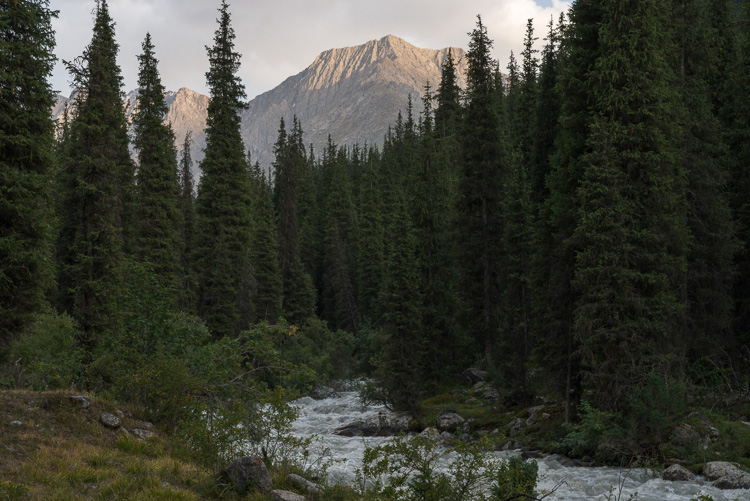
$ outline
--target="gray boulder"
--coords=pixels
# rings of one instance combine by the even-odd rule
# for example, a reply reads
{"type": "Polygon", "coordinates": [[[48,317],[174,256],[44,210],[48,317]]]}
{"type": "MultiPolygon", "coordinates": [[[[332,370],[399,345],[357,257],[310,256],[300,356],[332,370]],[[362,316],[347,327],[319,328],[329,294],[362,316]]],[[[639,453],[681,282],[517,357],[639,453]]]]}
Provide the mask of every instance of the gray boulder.
{"type": "Polygon", "coordinates": [[[459,427],[463,427],[465,420],[462,416],[452,411],[445,411],[438,414],[436,421],[436,426],[439,431],[444,432],[442,431],[452,432],[456,431],[459,427]]]}
{"type": "Polygon", "coordinates": [[[250,489],[255,489],[268,494],[272,489],[272,480],[270,474],[262,460],[254,456],[247,456],[239,459],[224,468],[223,473],[230,481],[238,493],[243,494],[250,489]]]}
{"type": "Polygon", "coordinates": [[[709,462],[703,468],[702,475],[712,482],[714,486],[720,489],[750,489],[750,474],[742,470],[733,463],[725,462],[709,462]]]}
{"type": "Polygon", "coordinates": [[[341,395],[334,389],[330,387],[324,386],[319,386],[312,390],[309,396],[315,400],[321,400],[331,398],[336,398],[341,395]]]}
{"type": "Polygon", "coordinates": [[[678,464],[673,464],[665,470],[662,475],[663,480],[670,481],[695,481],[695,476],[688,470],[684,467],[678,464]]]}
{"type": "Polygon", "coordinates": [[[103,413],[100,417],[100,422],[106,427],[110,429],[116,429],[120,427],[121,423],[120,419],[116,416],[112,414],[107,413],[103,413]]]}
{"type": "Polygon", "coordinates": [[[305,497],[301,495],[292,492],[281,490],[273,490],[271,493],[273,501],[305,501],[305,497]]]}
{"type": "Polygon", "coordinates": [[[287,480],[293,485],[297,488],[303,491],[307,492],[311,494],[317,494],[321,491],[318,485],[296,474],[292,473],[287,476],[287,480]]]}
{"type": "Polygon", "coordinates": [[[538,416],[536,413],[532,413],[529,418],[525,421],[525,425],[527,426],[531,426],[535,424],[538,420],[538,416]]]}

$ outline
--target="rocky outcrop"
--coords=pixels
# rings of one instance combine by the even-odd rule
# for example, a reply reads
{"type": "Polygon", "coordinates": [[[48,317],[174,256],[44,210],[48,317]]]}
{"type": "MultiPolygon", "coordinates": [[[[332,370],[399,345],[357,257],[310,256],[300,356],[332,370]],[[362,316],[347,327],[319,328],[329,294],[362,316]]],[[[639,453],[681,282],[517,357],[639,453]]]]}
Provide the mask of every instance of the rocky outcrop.
{"type": "Polygon", "coordinates": [[[268,493],[272,490],[272,480],[269,472],[262,460],[254,456],[246,456],[235,461],[223,469],[223,475],[229,479],[234,488],[238,493],[243,494],[250,489],[268,493]]]}
{"type": "Polygon", "coordinates": [[[70,396],[69,399],[71,403],[75,406],[79,408],[86,408],[90,407],[91,403],[89,397],[83,396],[70,396]]]}
{"type": "Polygon", "coordinates": [[[720,489],[750,489],[750,473],[741,470],[737,465],[727,462],[709,462],[703,468],[701,474],[709,480],[712,481],[714,486],[720,489]]]}

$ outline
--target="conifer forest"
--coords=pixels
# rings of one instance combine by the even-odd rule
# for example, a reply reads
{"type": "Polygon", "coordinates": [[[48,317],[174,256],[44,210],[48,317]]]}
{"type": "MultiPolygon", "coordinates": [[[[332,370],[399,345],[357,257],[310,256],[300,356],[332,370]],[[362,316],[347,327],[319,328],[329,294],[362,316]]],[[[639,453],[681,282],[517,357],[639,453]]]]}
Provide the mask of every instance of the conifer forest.
{"type": "MultiPolygon", "coordinates": [[[[413,99],[393,120],[382,144],[339,144],[334,136],[322,150],[305,143],[305,123],[295,116],[280,117],[271,168],[251,158],[240,136],[240,113],[247,105],[229,4],[220,0],[213,40],[206,40],[206,80],[210,91],[204,160],[195,166],[190,153],[191,135],[176,137],[167,121],[158,49],[146,32],[139,57],[138,106],[130,123],[126,118],[115,25],[106,0],[95,2],[92,38],[79,58],[65,63],[79,95],[57,123],[50,116],[54,94],[48,79],[55,59],[49,0],[0,0],[0,383],[5,388],[72,389],[130,403],[188,441],[209,468],[232,456],[234,425],[257,418],[261,403],[279,406],[316,386],[336,380],[364,378],[363,398],[412,415],[419,431],[427,426],[425,400],[454,388],[467,368],[481,369],[498,396],[498,409],[528,408],[541,397],[559,403],[559,427],[545,432],[562,452],[616,465],[675,453],[664,449],[675,424],[692,410],[709,408],[726,416],[750,414],[750,2],[741,0],[580,0],[539,34],[529,19],[521,51],[502,69],[490,53],[494,44],[480,15],[467,30],[466,89],[459,88],[455,57],[445,59],[440,82],[424,82],[424,97],[413,99]],[[609,431],[595,440],[585,435],[597,418],[609,431]],[[201,427],[199,415],[213,415],[226,426],[201,427]]],[[[749,441],[740,464],[750,468],[749,441]]]]}

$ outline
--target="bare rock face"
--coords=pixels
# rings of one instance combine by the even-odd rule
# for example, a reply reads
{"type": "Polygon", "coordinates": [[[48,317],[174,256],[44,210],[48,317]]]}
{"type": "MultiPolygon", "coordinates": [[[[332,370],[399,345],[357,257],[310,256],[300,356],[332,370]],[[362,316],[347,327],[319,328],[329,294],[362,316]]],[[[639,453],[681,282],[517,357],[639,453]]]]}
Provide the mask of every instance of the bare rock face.
{"type": "MultiPolygon", "coordinates": [[[[287,79],[275,88],[252,99],[242,115],[241,133],[246,147],[264,167],[273,163],[273,146],[277,138],[280,119],[284,117],[287,124],[291,124],[294,114],[301,121],[306,146],[312,143],[318,152],[325,147],[329,132],[336,145],[360,144],[381,145],[389,125],[395,123],[398,111],[406,111],[409,95],[417,107],[427,82],[435,90],[440,83],[442,66],[450,50],[456,66],[459,86],[465,88],[467,67],[464,49],[458,48],[436,50],[418,48],[395,36],[389,35],[358,46],[333,49],[321,53],[306,70],[287,79]]],[[[182,148],[185,135],[190,130],[194,141],[191,149],[194,174],[199,177],[198,166],[204,155],[207,109],[210,98],[186,88],[164,95],[169,110],[166,119],[173,127],[178,153],[182,148]]],[[[75,91],[70,97],[58,96],[52,111],[53,118],[61,121],[65,103],[75,104],[75,91]]],[[[137,109],[137,91],[130,91],[123,104],[129,121],[137,109]]]]}
{"type": "Polygon", "coordinates": [[[223,470],[223,474],[228,477],[237,492],[243,494],[250,489],[255,489],[268,494],[272,489],[272,480],[269,472],[262,460],[257,457],[246,456],[239,459],[230,464],[223,470]]]}

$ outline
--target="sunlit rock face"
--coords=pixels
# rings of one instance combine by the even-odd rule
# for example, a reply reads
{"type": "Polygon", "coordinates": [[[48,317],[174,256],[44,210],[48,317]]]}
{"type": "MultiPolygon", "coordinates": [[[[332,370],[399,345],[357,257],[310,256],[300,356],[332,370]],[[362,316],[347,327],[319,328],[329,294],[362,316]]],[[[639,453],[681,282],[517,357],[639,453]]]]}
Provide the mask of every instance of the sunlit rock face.
{"type": "MultiPolygon", "coordinates": [[[[441,78],[441,69],[450,49],[458,71],[458,84],[465,87],[466,63],[465,50],[458,48],[436,50],[418,48],[395,36],[389,35],[359,46],[333,49],[321,53],[306,70],[287,79],[275,88],[254,98],[242,115],[241,133],[247,149],[251,152],[252,157],[266,167],[273,162],[273,145],[277,138],[280,119],[284,118],[289,126],[295,114],[301,122],[307,145],[312,144],[317,152],[323,152],[329,133],[335,143],[341,145],[381,145],[389,126],[394,124],[399,111],[405,114],[409,97],[413,99],[414,113],[418,114],[422,107],[421,100],[427,84],[436,91],[441,78]]],[[[205,126],[209,97],[182,87],[176,92],[168,92],[165,97],[169,110],[167,117],[175,132],[177,148],[181,149],[186,133],[192,130],[193,144],[191,151],[196,173],[205,145],[205,126]]],[[[124,107],[129,120],[137,107],[137,91],[127,93],[124,107]]],[[[75,99],[75,93],[68,98],[59,95],[52,114],[54,118],[61,119],[64,104],[75,99]]]]}

